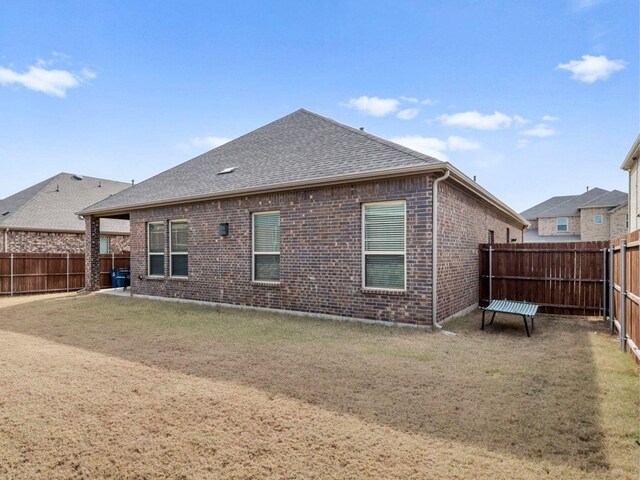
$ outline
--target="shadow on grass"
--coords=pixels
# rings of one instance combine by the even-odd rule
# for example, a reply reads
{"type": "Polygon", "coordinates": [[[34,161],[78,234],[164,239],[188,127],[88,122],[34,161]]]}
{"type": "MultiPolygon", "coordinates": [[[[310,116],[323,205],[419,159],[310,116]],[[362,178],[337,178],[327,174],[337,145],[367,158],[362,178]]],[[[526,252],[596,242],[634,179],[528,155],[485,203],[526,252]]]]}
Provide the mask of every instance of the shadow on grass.
{"type": "Polygon", "coordinates": [[[604,450],[595,366],[589,338],[601,325],[571,319],[538,316],[535,335],[527,339],[521,319],[497,315],[493,325],[480,332],[480,315],[474,314],[447,324],[447,329],[458,333],[454,338],[420,331],[321,320],[268,313],[260,313],[124,298],[91,296],[30,303],[2,309],[0,328],[156,367],[170,369],[218,381],[228,381],[299,400],[407,432],[464,443],[521,457],[571,465],[589,472],[609,469],[604,450]]]}

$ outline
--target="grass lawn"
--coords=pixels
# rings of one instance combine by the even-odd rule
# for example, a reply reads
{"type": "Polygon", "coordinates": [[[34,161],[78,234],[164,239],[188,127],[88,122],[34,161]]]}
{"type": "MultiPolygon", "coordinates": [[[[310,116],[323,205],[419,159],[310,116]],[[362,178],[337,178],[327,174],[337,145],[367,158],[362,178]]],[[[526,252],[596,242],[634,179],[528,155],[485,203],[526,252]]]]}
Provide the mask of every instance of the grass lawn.
{"type": "Polygon", "coordinates": [[[456,337],[422,331],[257,312],[99,295],[73,295],[0,299],[0,478],[219,478],[534,479],[640,479],[639,414],[639,388],[637,368],[599,322],[539,315],[534,336],[527,338],[520,318],[500,316],[482,333],[478,313],[446,324],[456,337]]]}

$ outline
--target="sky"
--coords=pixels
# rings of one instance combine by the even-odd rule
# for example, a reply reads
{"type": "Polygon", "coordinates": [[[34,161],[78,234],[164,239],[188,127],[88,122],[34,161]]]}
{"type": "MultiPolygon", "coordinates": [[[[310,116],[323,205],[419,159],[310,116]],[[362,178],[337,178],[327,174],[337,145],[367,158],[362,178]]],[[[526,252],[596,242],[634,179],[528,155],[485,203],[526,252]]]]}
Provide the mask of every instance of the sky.
{"type": "Polygon", "coordinates": [[[550,197],[583,193],[588,186],[627,191],[627,174],[619,168],[640,130],[639,7],[638,0],[547,0],[231,1],[0,1],[0,199],[62,172],[137,183],[302,107],[450,162],[515,210],[522,211],[550,197]]]}

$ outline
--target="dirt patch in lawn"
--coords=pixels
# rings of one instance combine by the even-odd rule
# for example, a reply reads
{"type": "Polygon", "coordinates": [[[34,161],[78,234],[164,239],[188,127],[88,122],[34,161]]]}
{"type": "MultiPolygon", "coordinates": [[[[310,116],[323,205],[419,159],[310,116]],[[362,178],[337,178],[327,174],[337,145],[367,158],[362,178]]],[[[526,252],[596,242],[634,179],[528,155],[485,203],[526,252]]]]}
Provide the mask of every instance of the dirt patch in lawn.
{"type": "Polygon", "coordinates": [[[540,316],[534,337],[525,337],[521,320],[499,317],[491,328],[481,333],[477,315],[458,320],[446,326],[459,334],[455,338],[419,331],[126,298],[90,297],[50,298],[0,309],[0,439],[0,471],[15,476],[134,476],[259,478],[264,477],[313,478],[636,478],[639,472],[634,444],[638,419],[638,386],[635,368],[598,323],[540,316]]]}

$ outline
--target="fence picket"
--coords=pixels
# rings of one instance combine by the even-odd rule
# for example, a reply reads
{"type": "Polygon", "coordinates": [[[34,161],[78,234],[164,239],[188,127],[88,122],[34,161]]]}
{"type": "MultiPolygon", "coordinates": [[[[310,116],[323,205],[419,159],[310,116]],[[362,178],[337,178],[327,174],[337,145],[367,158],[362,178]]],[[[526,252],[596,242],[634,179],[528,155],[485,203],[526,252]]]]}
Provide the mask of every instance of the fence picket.
{"type": "MultiPolygon", "coordinates": [[[[6,253],[0,253],[0,296],[5,295],[30,294],[54,292],[76,291],[84,288],[85,277],[84,264],[84,254],[80,254],[6,253]]],[[[109,265],[113,264],[117,268],[130,266],[130,258],[129,253],[114,255],[101,255],[101,288],[110,287],[111,283],[109,265]]]]}

